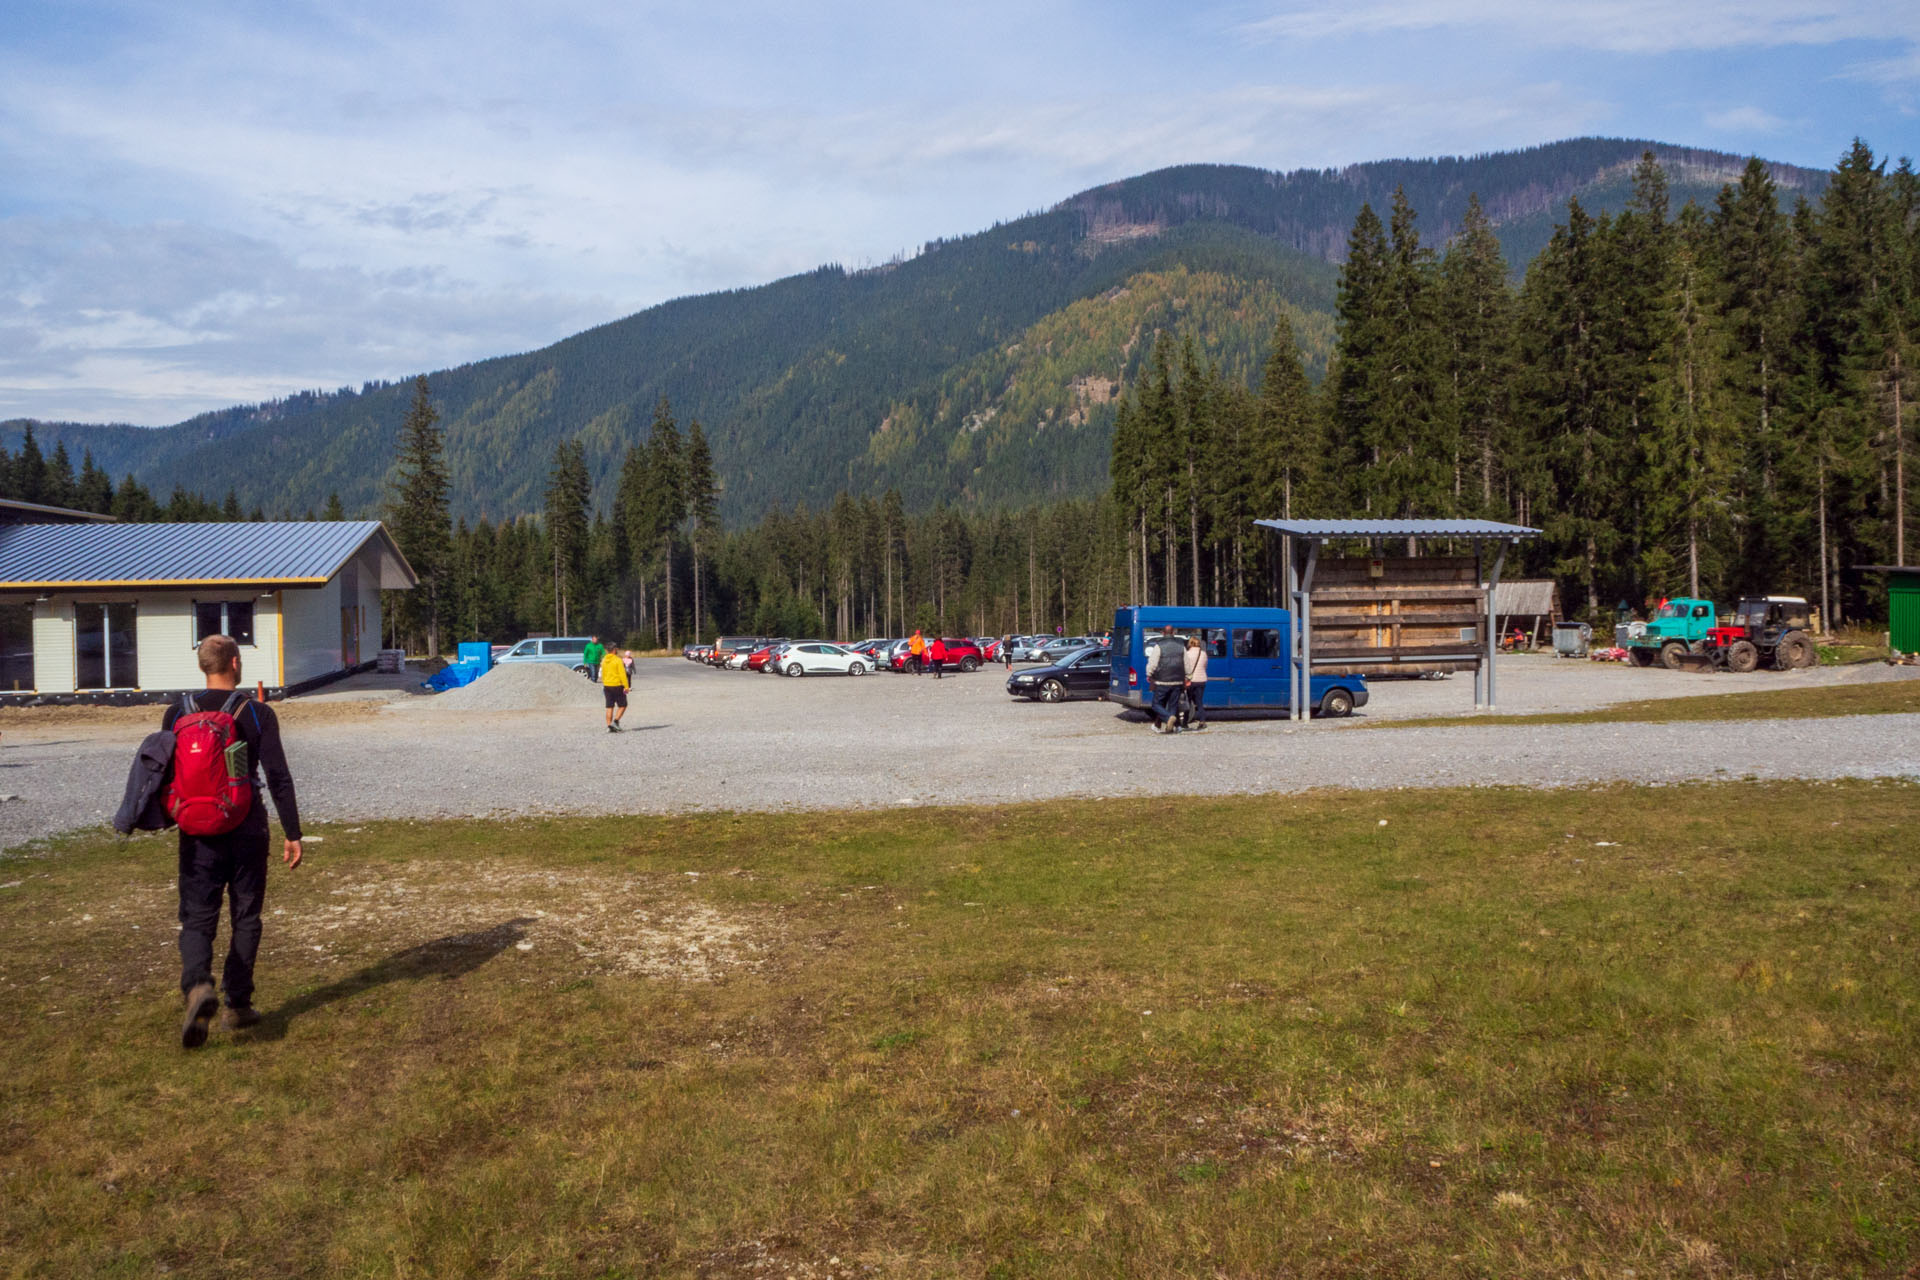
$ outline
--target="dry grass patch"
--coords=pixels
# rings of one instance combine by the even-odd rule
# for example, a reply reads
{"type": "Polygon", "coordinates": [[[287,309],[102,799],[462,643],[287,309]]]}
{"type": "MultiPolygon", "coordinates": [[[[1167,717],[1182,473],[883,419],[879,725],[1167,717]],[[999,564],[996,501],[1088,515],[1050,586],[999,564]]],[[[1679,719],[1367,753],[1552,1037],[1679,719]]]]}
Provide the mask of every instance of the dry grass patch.
{"type": "Polygon", "coordinates": [[[1234,1276],[1903,1275],[1920,1258],[1920,968],[1911,934],[1920,899],[1913,844],[1920,790],[1907,784],[1778,784],[1125,801],[940,811],[387,825],[324,830],[310,867],[272,876],[259,1031],[188,1056],[175,1048],[168,859],[79,839],[34,859],[0,859],[0,1070],[0,1275],[271,1276],[1234,1276]]]}

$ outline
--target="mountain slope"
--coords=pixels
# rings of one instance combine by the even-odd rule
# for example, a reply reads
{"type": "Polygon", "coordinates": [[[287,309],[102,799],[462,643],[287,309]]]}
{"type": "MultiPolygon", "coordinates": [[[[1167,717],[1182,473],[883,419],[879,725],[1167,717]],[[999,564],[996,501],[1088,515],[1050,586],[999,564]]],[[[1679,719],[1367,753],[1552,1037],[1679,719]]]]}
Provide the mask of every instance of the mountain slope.
{"type": "MultiPolygon", "coordinates": [[[[1156,328],[1193,331],[1211,356],[1235,366],[1259,364],[1274,315],[1287,310],[1311,365],[1322,368],[1330,342],[1336,261],[1362,201],[1384,208],[1396,184],[1405,186],[1429,242],[1439,244],[1457,225],[1470,191],[1480,193],[1517,271],[1545,241],[1570,196],[1607,210],[1624,199],[1624,173],[1649,145],[1670,169],[1676,203],[1710,197],[1740,170],[1742,158],[1626,140],[1580,139],[1516,152],[1459,159],[1384,162],[1286,174],[1233,166],[1179,166],[1087,191],[1047,210],[959,239],[931,243],[909,261],[853,274],[831,266],[763,286],[675,300],[534,351],[430,374],[445,423],[455,505],[463,515],[505,517],[538,509],[555,442],[579,434],[603,487],[662,399],[708,428],[730,520],[754,518],[775,502],[821,504],[843,486],[867,493],[896,485],[916,508],[946,501],[1001,505],[1094,490],[1104,484],[1110,413],[1094,388],[1129,377],[1156,328]]],[[[405,384],[369,386],[213,412],[161,430],[50,423],[37,429],[46,447],[63,440],[76,459],[84,448],[116,476],[131,471],[162,494],[175,485],[291,513],[319,507],[336,490],[353,513],[377,510],[410,390],[405,384]]],[[[1817,192],[1826,175],[1776,165],[1785,195],[1817,192]]],[[[0,440],[17,445],[18,423],[0,425],[0,440]]]]}

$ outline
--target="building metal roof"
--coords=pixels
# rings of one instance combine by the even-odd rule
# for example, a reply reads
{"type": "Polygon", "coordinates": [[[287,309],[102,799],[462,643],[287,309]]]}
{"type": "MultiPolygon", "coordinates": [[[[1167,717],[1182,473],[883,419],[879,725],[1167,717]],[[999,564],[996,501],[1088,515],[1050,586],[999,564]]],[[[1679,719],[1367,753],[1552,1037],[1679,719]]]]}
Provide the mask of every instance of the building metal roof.
{"type": "Polygon", "coordinates": [[[88,523],[113,522],[117,517],[97,513],[12,499],[0,499],[0,524],[25,523],[88,523]]]}
{"type": "Polygon", "coordinates": [[[1542,531],[1535,528],[1474,519],[1335,520],[1323,519],[1263,520],[1253,523],[1283,534],[1321,540],[1384,537],[1459,538],[1474,539],[1514,539],[1538,536],[1542,531]]]}
{"type": "Polygon", "coordinates": [[[1864,572],[1871,571],[1898,573],[1920,573],[1920,565],[1903,566],[1899,565],[1885,565],[1864,564],[1852,566],[1855,570],[1864,572]]]}
{"type": "Polygon", "coordinates": [[[1554,601],[1556,584],[1552,579],[1539,580],[1502,580],[1495,588],[1494,613],[1501,616],[1514,616],[1553,615],[1555,611],[1554,601]]]}
{"type": "Polygon", "coordinates": [[[410,589],[418,579],[389,533],[379,521],[137,524],[30,524],[0,528],[0,590],[36,590],[245,585],[307,586],[324,584],[362,549],[370,549],[377,559],[379,584],[383,589],[410,589]]]}

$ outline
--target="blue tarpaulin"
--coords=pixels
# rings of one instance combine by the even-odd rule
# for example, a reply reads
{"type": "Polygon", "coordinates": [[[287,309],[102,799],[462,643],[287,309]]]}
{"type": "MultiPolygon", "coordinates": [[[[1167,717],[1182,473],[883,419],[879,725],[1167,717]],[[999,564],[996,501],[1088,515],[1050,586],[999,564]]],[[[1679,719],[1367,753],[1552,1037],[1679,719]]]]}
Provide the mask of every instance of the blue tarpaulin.
{"type": "Polygon", "coordinates": [[[446,667],[423,683],[423,687],[442,692],[469,684],[486,673],[487,668],[476,662],[459,662],[446,667]]]}

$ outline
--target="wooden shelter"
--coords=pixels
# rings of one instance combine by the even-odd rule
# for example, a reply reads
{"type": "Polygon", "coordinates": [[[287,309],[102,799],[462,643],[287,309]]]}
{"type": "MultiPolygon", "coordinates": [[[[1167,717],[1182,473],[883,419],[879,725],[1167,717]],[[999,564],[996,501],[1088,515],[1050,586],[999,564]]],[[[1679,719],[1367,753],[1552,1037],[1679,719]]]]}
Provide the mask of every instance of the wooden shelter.
{"type": "Polygon", "coordinates": [[[1515,627],[1528,635],[1528,647],[1538,646],[1543,636],[1549,636],[1553,622],[1563,614],[1557,583],[1551,579],[1527,580],[1501,580],[1494,592],[1494,617],[1496,636],[1502,636],[1515,627]]]}
{"type": "Polygon", "coordinates": [[[1473,670],[1475,708],[1494,706],[1494,663],[1497,650],[1496,595],[1507,549],[1540,530],[1482,520],[1260,520],[1255,523],[1286,538],[1287,593],[1295,612],[1290,704],[1301,719],[1308,674],[1423,674],[1473,670]],[[1472,555],[1387,555],[1382,542],[1418,544],[1422,542],[1465,542],[1474,549],[1472,555]],[[1325,554],[1330,543],[1348,554],[1325,554]]]}

